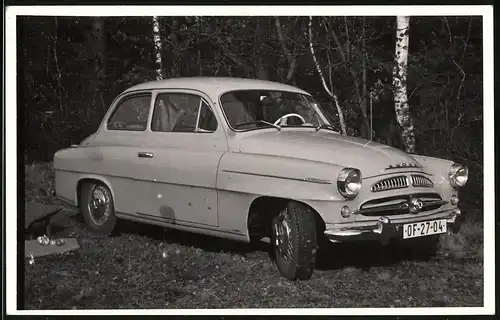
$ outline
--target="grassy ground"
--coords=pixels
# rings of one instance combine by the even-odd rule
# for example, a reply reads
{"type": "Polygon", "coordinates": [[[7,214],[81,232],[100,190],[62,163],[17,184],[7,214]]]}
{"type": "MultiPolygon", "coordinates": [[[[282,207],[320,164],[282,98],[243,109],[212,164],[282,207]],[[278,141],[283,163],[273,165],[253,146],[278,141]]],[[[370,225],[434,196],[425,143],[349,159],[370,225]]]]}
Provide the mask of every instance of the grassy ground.
{"type": "MultiPolygon", "coordinates": [[[[311,281],[293,282],[282,279],[269,257],[267,244],[248,245],[164,229],[137,223],[122,221],[117,226],[117,234],[112,237],[96,237],[88,233],[79,217],[63,215],[56,220],[59,235],[78,237],[81,247],[79,251],[59,256],[35,259],[33,264],[25,263],[25,309],[140,308],[271,308],[344,307],[456,307],[483,306],[483,237],[481,224],[466,222],[460,234],[445,236],[438,256],[430,260],[417,260],[401,249],[382,248],[376,244],[332,245],[319,255],[316,270],[311,281]]],[[[50,164],[26,166],[26,198],[51,203],[50,190],[53,184],[50,164]]]]}

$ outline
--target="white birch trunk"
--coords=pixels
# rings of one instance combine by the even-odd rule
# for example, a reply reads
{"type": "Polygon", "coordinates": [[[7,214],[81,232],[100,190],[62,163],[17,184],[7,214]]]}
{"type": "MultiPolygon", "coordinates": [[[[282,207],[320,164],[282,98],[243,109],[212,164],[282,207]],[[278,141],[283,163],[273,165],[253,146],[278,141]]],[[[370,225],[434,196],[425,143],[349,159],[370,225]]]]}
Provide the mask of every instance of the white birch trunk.
{"type": "Polygon", "coordinates": [[[153,16],[153,35],[154,47],[156,59],[155,61],[156,65],[156,80],[162,80],[164,77],[163,72],[163,68],[161,52],[162,48],[162,43],[160,35],[160,30],[159,21],[157,16],[153,16]]]}
{"type": "Polygon", "coordinates": [[[396,38],[395,53],[395,66],[393,72],[393,90],[395,105],[396,117],[402,131],[402,136],[405,146],[406,151],[411,152],[415,152],[415,144],[414,129],[407,96],[407,70],[409,39],[409,16],[398,16],[397,19],[396,38]]]}
{"type": "Polygon", "coordinates": [[[337,110],[339,116],[339,120],[341,127],[342,134],[346,136],[346,127],[344,118],[343,113],[338,101],[337,95],[333,91],[329,89],[322,71],[318,61],[316,57],[314,47],[312,41],[312,16],[310,16],[309,19],[308,29],[309,33],[309,46],[313,61],[318,72],[324,88],[330,97],[334,100],[337,110]]]}

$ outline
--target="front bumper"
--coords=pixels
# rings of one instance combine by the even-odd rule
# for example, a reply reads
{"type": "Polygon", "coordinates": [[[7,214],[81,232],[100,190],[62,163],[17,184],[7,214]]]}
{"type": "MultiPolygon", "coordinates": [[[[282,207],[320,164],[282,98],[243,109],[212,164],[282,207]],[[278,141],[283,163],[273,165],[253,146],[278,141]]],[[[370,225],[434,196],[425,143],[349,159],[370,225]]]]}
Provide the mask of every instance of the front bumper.
{"type": "Polygon", "coordinates": [[[441,219],[446,219],[447,223],[447,230],[457,233],[460,227],[460,219],[458,219],[461,213],[459,208],[443,210],[429,214],[400,218],[390,218],[382,215],[378,220],[360,221],[338,224],[327,224],[324,234],[331,242],[341,242],[367,240],[379,241],[383,244],[387,244],[389,240],[394,238],[398,239],[402,238],[402,226],[405,224],[441,219]]]}

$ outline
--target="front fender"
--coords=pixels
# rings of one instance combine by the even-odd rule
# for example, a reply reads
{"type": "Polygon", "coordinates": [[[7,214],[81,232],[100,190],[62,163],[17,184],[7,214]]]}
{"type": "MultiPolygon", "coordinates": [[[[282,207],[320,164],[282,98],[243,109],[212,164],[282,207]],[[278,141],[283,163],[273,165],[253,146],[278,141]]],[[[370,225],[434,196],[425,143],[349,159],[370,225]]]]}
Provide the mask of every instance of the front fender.
{"type": "Polygon", "coordinates": [[[448,173],[450,168],[454,162],[449,160],[432,157],[417,155],[412,154],[411,156],[415,158],[423,167],[424,171],[428,172],[428,173],[432,174],[435,184],[446,184],[451,187],[448,180],[448,173]]]}
{"type": "Polygon", "coordinates": [[[320,162],[283,157],[256,154],[234,153],[225,153],[220,161],[217,179],[217,189],[227,191],[299,200],[304,201],[328,201],[345,200],[338,192],[336,185],[336,180],[339,173],[344,167],[320,162]]]}
{"type": "Polygon", "coordinates": [[[432,179],[434,183],[434,187],[438,190],[442,197],[448,198],[452,196],[457,194],[457,190],[454,189],[451,185],[448,178],[448,173],[451,167],[454,162],[449,160],[432,157],[411,154],[422,166],[424,170],[432,175],[432,179]]]}

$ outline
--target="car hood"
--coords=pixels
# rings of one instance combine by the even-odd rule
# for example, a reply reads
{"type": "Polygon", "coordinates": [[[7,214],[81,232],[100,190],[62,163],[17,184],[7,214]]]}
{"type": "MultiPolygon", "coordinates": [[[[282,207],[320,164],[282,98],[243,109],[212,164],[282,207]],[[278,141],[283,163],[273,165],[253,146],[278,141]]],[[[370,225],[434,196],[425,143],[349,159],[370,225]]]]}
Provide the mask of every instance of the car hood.
{"type": "Polygon", "coordinates": [[[293,158],[317,161],[343,166],[356,168],[360,169],[364,177],[383,173],[387,167],[404,163],[421,166],[412,156],[400,150],[385,145],[359,138],[342,135],[329,131],[289,131],[285,130],[278,131],[267,131],[253,132],[249,135],[241,138],[238,144],[239,151],[245,153],[270,155],[293,158]]]}

